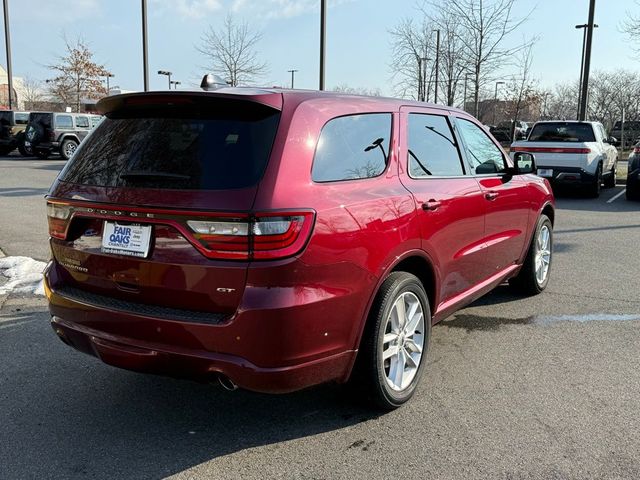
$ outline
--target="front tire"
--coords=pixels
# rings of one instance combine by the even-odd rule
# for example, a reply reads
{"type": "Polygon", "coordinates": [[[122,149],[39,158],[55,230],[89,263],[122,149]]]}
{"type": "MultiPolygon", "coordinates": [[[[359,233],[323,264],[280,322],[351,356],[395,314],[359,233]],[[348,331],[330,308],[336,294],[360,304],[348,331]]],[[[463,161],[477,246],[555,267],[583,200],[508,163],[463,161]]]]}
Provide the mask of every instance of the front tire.
{"type": "Polygon", "coordinates": [[[539,218],[536,227],[525,261],[518,275],[509,281],[510,285],[518,292],[529,296],[541,293],[547,287],[552,258],[553,242],[553,233],[551,221],[546,215],[542,214],[539,218]]]}
{"type": "Polygon", "coordinates": [[[73,155],[78,147],[78,143],[71,139],[67,139],[63,141],[63,142],[60,148],[60,152],[61,156],[64,160],[69,160],[73,155]]]}
{"type": "Polygon", "coordinates": [[[352,381],[357,389],[358,394],[363,394],[381,408],[388,410],[397,408],[409,400],[414,394],[422,373],[431,333],[431,314],[427,295],[419,279],[408,272],[392,272],[382,285],[372,307],[363,337],[352,381]]]}

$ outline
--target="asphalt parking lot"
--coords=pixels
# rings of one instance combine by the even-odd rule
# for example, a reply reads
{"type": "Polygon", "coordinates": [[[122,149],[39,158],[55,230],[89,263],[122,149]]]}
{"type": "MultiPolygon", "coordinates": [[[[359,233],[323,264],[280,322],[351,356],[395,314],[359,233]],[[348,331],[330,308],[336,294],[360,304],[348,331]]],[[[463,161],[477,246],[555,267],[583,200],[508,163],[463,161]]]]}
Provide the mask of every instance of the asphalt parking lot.
{"type": "MultiPolygon", "coordinates": [[[[566,194],[558,198],[552,276],[548,289],[540,296],[522,299],[503,286],[434,327],[426,374],[413,401],[391,414],[370,411],[348,398],[340,387],[328,386],[285,396],[268,396],[116,370],[63,345],[50,329],[44,300],[38,297],[0,297],[0,478],[287,478],[469,478],[537,479],[640,478],[640,316],[639,273],[640,203],[626,202],[621,186],[604,191],[598,200],[566,194]]],[[[47,233],[43,196],[63,161],[12,158],[0,160],[0,246],[7,255],[23,255],[45,260],[48,256],[47,233]]]]}

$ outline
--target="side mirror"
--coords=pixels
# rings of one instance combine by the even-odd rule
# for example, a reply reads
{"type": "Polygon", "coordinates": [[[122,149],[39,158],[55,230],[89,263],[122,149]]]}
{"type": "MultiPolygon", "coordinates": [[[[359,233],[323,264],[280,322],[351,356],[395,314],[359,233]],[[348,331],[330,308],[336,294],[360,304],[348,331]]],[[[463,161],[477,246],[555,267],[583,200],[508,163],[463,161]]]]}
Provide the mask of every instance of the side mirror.
{"type": "Polygon", "coordinates": [[[609,137],[604,141],[607,143],[613,145],[617,144],[618,140],[614,137],[609,137]]]}
{"type": "Polygon", "coordinates": [[[526,174],[535,173],[536,171],[535,157],[532,153],[524,152],[516,152],[514,155],[514,163],[516,174],[526,174]]]}

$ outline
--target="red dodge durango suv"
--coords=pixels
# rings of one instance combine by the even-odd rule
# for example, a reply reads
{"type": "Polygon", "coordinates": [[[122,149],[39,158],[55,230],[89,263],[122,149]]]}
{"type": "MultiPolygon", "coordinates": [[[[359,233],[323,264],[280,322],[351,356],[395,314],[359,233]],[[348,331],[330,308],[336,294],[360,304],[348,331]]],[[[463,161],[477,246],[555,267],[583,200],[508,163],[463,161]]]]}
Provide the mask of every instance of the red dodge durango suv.
{"type": "Polygon", "coordinates": [[[130,370],[210,381],[261,392],[288,392],[324,382],[354,382],[358,392],[384,407],[395,408],[411,398],[424,368],[432,325],[506,281],[527,295],[540,292],[548,285],[555,203],[548,182],[536,175],[533,155],[519,152],[513,162],[477,120],[461,110],[416,102],[311,91],[241,88],[198,91],[136,93],[105,98],[97,106],[106,118],[77,149],[50,189],[47,204],[52,259],[44,274],[53,328],[62,341],[109,364],[130,370]]]}

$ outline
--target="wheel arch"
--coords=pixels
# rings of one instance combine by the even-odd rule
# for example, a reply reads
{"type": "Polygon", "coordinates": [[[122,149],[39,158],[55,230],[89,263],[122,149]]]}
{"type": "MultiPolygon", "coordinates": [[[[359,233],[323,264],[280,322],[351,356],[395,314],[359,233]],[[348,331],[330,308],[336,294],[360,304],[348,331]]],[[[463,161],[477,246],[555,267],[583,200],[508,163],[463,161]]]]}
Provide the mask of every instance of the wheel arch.
{"type": "Polygon", "coordinates": [[[77,135],[69,133],[65,133],[67,134],[62,134],[59,141],[61,143],[65,141],[66,140],[72,140],[79,144],[80,142],[79,137],[78,139],[77,135]]]}

